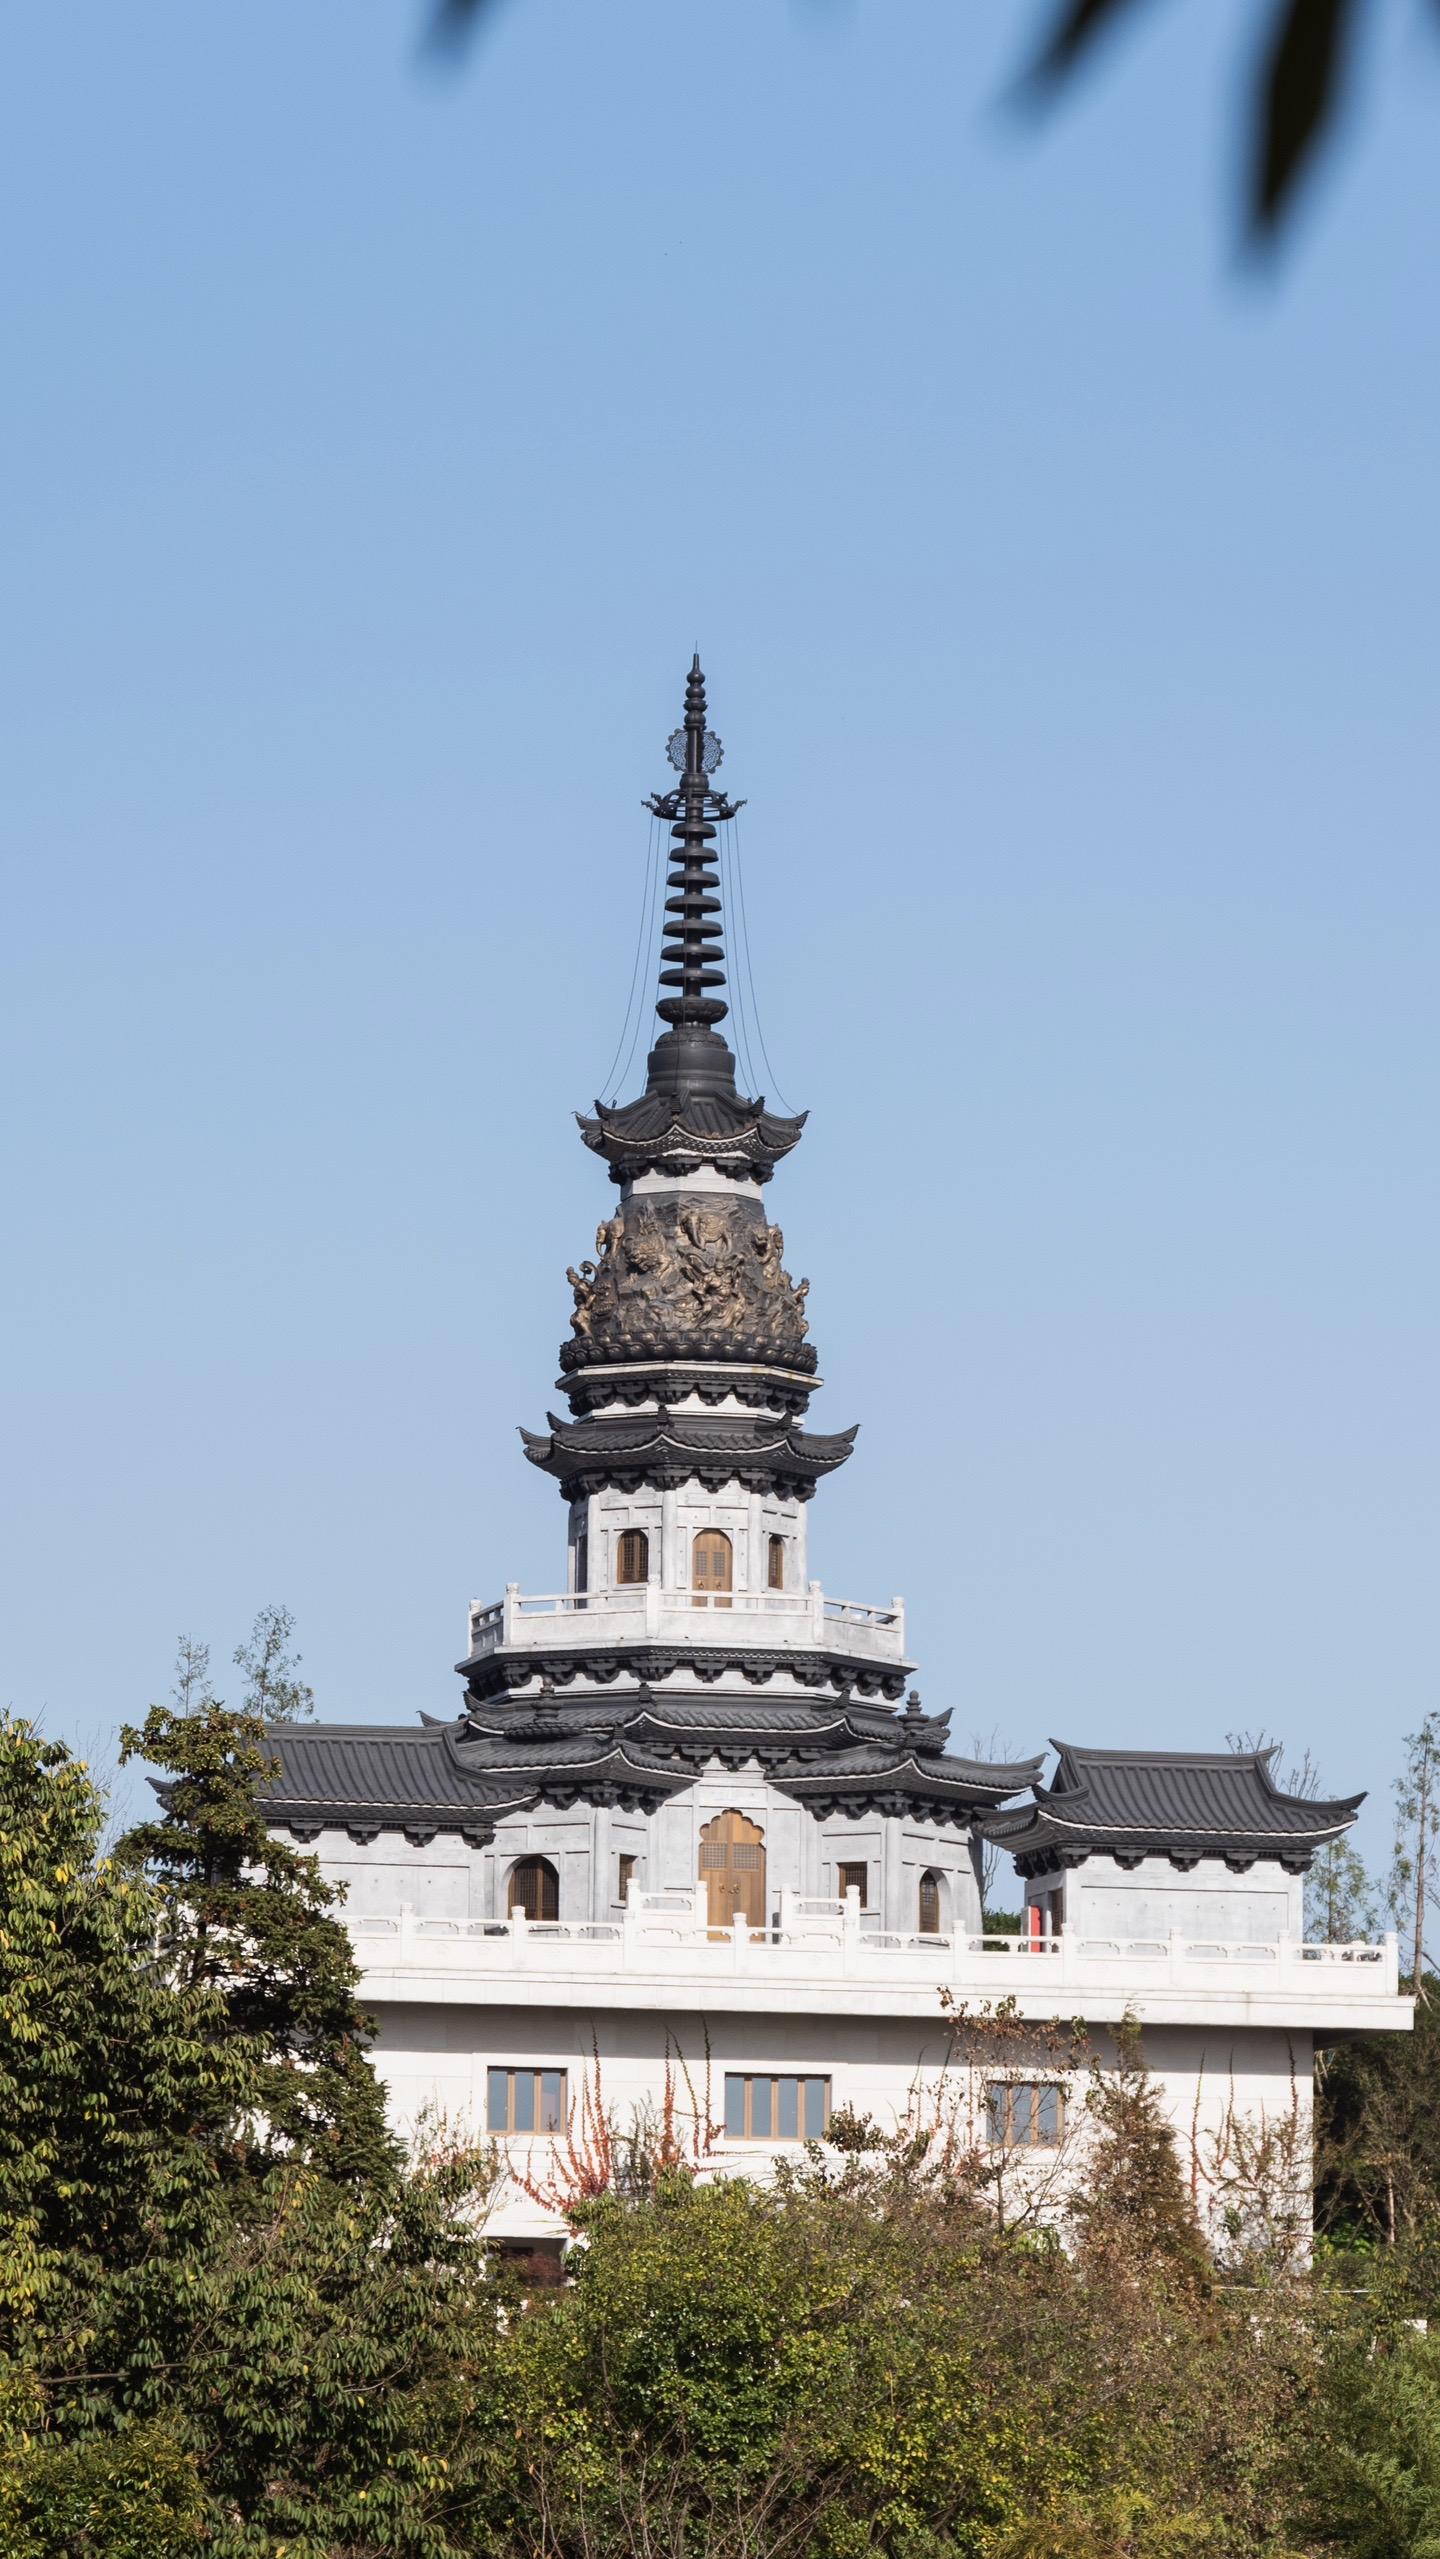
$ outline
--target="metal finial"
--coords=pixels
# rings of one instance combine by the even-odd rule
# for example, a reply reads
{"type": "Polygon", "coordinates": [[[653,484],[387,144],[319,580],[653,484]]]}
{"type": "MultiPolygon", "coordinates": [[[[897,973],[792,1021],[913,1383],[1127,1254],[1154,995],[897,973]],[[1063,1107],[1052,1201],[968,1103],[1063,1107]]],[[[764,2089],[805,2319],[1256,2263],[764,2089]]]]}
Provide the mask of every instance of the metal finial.
{"type": "Polygon", "coordinates": [[[724,755],[720,739],[706,726],[706,687],[697,651],[686,679],[683,725],[667,741],[667,756],[681,778],[676,788],[648,800],[652,812],[670,822],[672,838],[660,976],[660,987],[677,991],[660,996],[656,1011],[671,1024],[715,1024],[726,1016],[728,1005],[712,991],[725,985],[719,880],[712,849],[717,824],[734,816],[741,802],[731,803],[710,782],[724,755]]]}

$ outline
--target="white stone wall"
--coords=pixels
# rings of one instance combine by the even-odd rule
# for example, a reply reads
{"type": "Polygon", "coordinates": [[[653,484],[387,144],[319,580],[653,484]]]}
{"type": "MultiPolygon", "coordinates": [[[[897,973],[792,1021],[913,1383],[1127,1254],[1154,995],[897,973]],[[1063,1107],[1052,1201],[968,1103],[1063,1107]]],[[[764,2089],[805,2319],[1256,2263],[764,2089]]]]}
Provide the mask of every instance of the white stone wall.
{"type": "Polygon", "coordinates": [[[700,1830],[717,1814],[735,1809],[759,1824],[765,1834],[767,1907],[774,1913],[782,1887],[807,1896],[834,1896],[840,1862],[862,1860],[867,1864],[867,1926],[909,1931],[919,1927],[919,1879],[928,1868],[941,1876],[941,1930],[980,1928],[980,1900],[975,1851],[964,1828],[885,1815],[818,1818],[753,1767],[741,1771],[709,1770],[651,1814],[609,1807],[545,1805],[497,1823],[494,1842],[476,1850],[443,1831],[422,1848],[391,1832],[364,1844],[330,1831],[313,1843],[325,1875],[347,1886],[346,1911],[358,1917],[397,1917],[406,1906],[425,1919],[485,1922],[507,1917],[509,1877],[520,1858],[543,1855],[559,1876],[559,1917],[572,1922],[618,1918],[619,1858],[636,1856],[635,1882],[642,1891],[690,1890],[699,1877],[700,1830]]]}
{"type": "MultiPolygon", "coordinates": [[[[586,1589],[593,1594],[618,1588],[618,1540],[627,1529],[641,1529],[648,1539],[648,1578],[668,1591],[687,1592],[692,1588],[691,1554],[694,1536],[704,1528],[718,1528],[731,1538],[734,1593],[760,1593],[768,1590],[768,1540],[773,1533],[785,1540],[785,1592],[804,1593],[808,1578],[807,1505],[799,1501],[751,1491],[734,1482],[712,1494],[696,1482],[663,1493],[647,1487],[630,1494],[610,1487],[570,1505],[565,1589],[580,1589],[578,1546],[582,1536],[586,1541],[586,1589]]],[[[733,1397],[721,1409],[744,1410],[733,1397]]],[[[689,1398],[696,1410],[712,1410],[689,1398]]]]}
{"type": "Polygon", "coordinates": [[[1128,1871],[1109,1856],[1093,1855],[1061,1875],[1032,1880],[1026,1887],[1026,1902],[1043,1908],[1058,1892],[1064,1926],[1089,1938],[1156,1939],[1173,1933],[1188,1939],[1272,1943],[1284,1936],[1303,1937],[1303,1878],[1287,1874],[1277,1860],[1259,1861],[1240,1875],[1229,1870],[1221,1857],[1203,1858],[1187,1873],[1162,1857],[1150,1857],[1128,1871]]]}
{"type": "MultiPolygon", "coordinates": [[[[661,2108],[668,2092],[683,2116],[691,2110],[685,2071],[701,2114],[723,2128],[725,2072],[796,2073],[829,2077],[832,2111],[850,2107],[889,2131],[943,2107],[979,2137],[985,2123],[985,2089],[989,2080],[1029,2076],[1065,2087],[1067,2127],[1060,2160],[1040,2153],[1028,2164],[1038,2176],[1073,2172],[1083,2155],[1086,2071],[1066,2072],[1046,2031],[1037,2027],[1032,2049],[1005,2043],[993,2063],[957,2064],[938,2005],[932,2024],[902,2019],[821,2018],[794,2013],[599,2011],[544,2006],[495,2008],[395,2003],[380,2009],[376,2062],[389,2091],[393,2121],[406,2132],[424,2117],[442,2117],[456,2130],[485,2134],[487,2071],[492,2064],[565,2071],[572,2108],[588,2080],[606,2110],[623,2132],[638,2110],[661,2108]]],[[[1214,2182],[1231,2120],[1276,2125],[1295,2119],[1307,2140],[1313,2052],[1310,2035],[1261,2028],[1161,2025],[1145,2033],[1144,2055],[1161,2089],[1187,2174],[1202,2205],[1214,2182]]],[[[512,2182],[502,2194],[492,2226],[499,2237],[537,2237],[556,2232],[560,2224],[512,2182]]],[[[798,2144],[720,2141],[711,2163],[720,2173],[769,2175],[777,2155],[798,2155],[798,2144]]],[[[506,2147],[540,2184],[553,2146],[542,2136],[515,2136],[506,2147]]],[[[1104,2061],[1114,2048],[1099,2029],[1094,2046],[1104,2061]]]]}

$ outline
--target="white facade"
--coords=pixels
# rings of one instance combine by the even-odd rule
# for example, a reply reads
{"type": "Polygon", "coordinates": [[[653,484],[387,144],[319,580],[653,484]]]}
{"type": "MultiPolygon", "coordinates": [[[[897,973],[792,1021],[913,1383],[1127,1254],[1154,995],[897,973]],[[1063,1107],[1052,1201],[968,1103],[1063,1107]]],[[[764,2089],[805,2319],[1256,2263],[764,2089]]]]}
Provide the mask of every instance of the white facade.
{"type": "MultiPolygon", "coordinates": [[[[955,2104],[983,2122],[988,2081],[1064,2085],[1068,2128],[1083,2106],[1084,2080],[1055,2061],[1053,2021],[1083,2018],[1103,2059],[1113,2027],[1133,2015],[1199,2187],[1214,2173],[1231,2121],[1307,2124],[1315,2038],[1404,2028],[1411,2003],[1399,1996],[1396,1947],[1307,1947],[1291,1936],[1240,1942],[1167,1933],[1132,1941],[1067,1933],[1034,1943],[954,1928],[941,1936],[867,1927],[857,1901],[780,1891],[772,1927],[711,1931],[699,1889],[637,1892],[617,1917],[540,1923],[461,1917],[452,1881],[453,1915],[351,1910],[365,2000],[380,2021],[376,2057],[402,2128],[436,2116],[474,2133],[486,2130],[490,2071],[563,2073],[566,2116],[597,2100],[619,2127],[670,2102],[684,2119],[701,2118],[705,2173],[767,2174],[775,2157],[799,2141],[726,2137],[727,2080],[790,2076],[823,2080],[830,2112],[853,2108],[888,2131],[955,2104]],[[956,2010],[982,2022],[1003,2001],[1035,2029],[1032,2064],[1011,2028],[998,2061],[955,2060],[943,1989],[956,2010]]],[[[501,2137],[517,2172],[501,2192],[492,2226],[499,2239],[540,2242],[562,2234],[562,2214],[527,2190],[564,2171],[564,2139],[529,2130],[501,2137]]],[[[377,1902],[380,1872],[425,1882],[423,1869],[387,1859],[369,1869],[368,1899],[377,1902]]],[[[355,1853],[340,1859],[323,1843],[327,1871],[354,1878],[355,1853]]]]}
{"type": "Polygon", "coordinates": [[[1224,1766],[1211,1761],[1200,1793],[1083,1828],[1077,1786],[1014,1819],[1043,1831],[1021,1937],[984,1937],[977,1821],[1027,1784],[1038,1762],[986,1771],[948,1757],[943,1722],[909,1699],[904,1603],[835,1600],[811,1577],[806,1492],[849,1455],[853,1433],[809,1434],[800,1422],[817,1387],[803,1281],[789,1276],[754,1173],[774,1170],[801,1132],[738,1093],[724,1041],[715,822],[735,813],[710,780],[720,760],[696,659],[670,752],[682,782],[649,805],[672,826],[658,1035],[643,1097],[584,1123],[587,1144],[609,1161],[622,1201],[578,1271],[562,1382],[574,1419],[526,1436],[527,1453],[565,1486],[569,1528],[554,1591],[505,1593],[470,1610],[465,1714],[423,1735],[339,1727],[282,1738],[271,1812],[342,1885],[397,2123],[436,2114],[505,2143],[513,2170],[493,2227],[521,2243],[562,2232],[565,2155],[599,2125],[678,2110],[706,2173],[755,2173],[845,2108],[892,2130],[955,2104],[994,2148],[1060,2156],[1083,2090],[1053,2021],[1083,2019],[1102,2066],[1121,2020],[1137,2019],[1202,2192],[1232,2121],[1307,2123],[1315,2038],[1405,2027],[1394,1947],[1305,1946],[1299,1873],[1317,1840],[1342,1831],[1352,1806],[1316,1807],[1327,1833],[1252,1769],[1250,1818],[1227,1821],[1224,1766]],[[1003,2021],[1006,2059],[987,2059],[1003,2021]]]}

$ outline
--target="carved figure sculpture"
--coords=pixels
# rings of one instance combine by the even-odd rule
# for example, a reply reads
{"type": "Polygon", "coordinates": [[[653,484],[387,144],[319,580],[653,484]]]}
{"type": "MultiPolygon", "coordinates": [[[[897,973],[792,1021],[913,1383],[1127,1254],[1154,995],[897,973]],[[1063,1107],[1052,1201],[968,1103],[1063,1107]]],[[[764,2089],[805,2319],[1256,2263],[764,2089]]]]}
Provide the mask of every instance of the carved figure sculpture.
{"type": "Polygon", "coordinates": [[[656,1342],[692,1349],[707,1342],[730,1345],[742,1340],[780,1357],[799,1347],[808,1330],[805,1308],[808,1281],[796,1287],[783,1267],[784,1236],[742,1203],[685,1195],[631,1201],[596,1228],[596,1260],[567,1273],[575,1293],[574,1334],[601,1347],[620,1349],[656,1342]]]}
{"type": "Polygon", "coordinates": [[[578,1272],[573,1267],[567,1268],[566,1276],[574,1292],[575,1304],[571,1319],[572,1330],[578,1338],[591,1334],[593,1322],[592,1302],[594,1293],[595,1265],[586,1259],[578,1272]]]}

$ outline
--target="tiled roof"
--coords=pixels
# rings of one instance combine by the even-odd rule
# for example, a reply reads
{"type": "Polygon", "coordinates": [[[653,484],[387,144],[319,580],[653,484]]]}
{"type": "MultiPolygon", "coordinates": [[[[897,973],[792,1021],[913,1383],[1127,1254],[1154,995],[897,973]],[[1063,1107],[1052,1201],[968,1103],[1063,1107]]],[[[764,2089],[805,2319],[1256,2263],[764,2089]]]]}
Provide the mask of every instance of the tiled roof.
{"type": "Polygon", "coordinates": [[[321,1827],[446,1829],[487,1834],[500,1814],[545,1801],[657,1801],[689,1784],[709,1757],[731,1766],[755,1760],[775,1782],[805,1801],[829,1791],[852,1803],[881,1796],[923,1804],[942,1802],[957,1816],[992,1806],[1034,1778],[1039,1761],[999,1767],[948,1756],[944,1749],[945,1718],[828,1701],[764,1702],[727,1689],[703,1696],[591,1695],[515,1699],[450,1724],[286,1726],[271,1731],[279,1768],[266,1802],[278,1825],[311,1832],[321,1827]]]}
{"type": "Polygon", "coordinates": [[[1035,1785],[1033,1803],[995,1813],[985,1824],[986,1837],[1009,1850],[1023,1866],[1101,1850],[1127,1857],[1146,1854],[1275,1856],[1290,1864],[1308,1863],[1315,1849],[1347,1830],[1365,1796],[1331,1799],[1289,1795],[1275,1785],[1270,1768],[1273,1750],[1232,1753],[1106,1751],[1054,1742],[1060,1763],[1049,1786],[1035,1785]]]}

